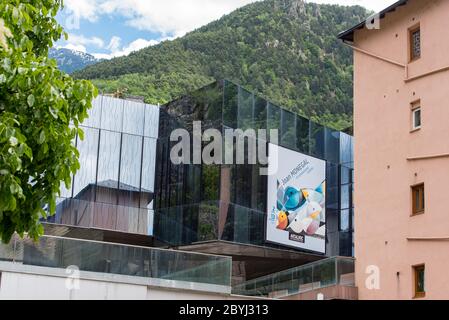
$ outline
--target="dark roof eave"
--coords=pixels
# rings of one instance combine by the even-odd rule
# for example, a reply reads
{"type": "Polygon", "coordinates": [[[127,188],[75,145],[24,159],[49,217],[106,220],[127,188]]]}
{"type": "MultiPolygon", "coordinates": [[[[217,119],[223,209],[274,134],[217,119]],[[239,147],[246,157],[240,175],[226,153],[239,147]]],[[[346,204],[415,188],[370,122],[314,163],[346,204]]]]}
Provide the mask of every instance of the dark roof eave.
{"type": "MultiPolygon", "coordinates": [[[[338,38],[344,41],[353,42],[354,40],[354,35],[355,31],[362,29],[366,26],[367,22],[373,18],[373,16],[371,16],[366,19],[353,27],[349,29],[338,34],[338,38]]],[[[379,17],[380,15],[380,19],[384,18],[386,14],[394,11],[399,7],[405,5],[406,5],[409,0],[400,0],[378,13],[379,17]]]]}

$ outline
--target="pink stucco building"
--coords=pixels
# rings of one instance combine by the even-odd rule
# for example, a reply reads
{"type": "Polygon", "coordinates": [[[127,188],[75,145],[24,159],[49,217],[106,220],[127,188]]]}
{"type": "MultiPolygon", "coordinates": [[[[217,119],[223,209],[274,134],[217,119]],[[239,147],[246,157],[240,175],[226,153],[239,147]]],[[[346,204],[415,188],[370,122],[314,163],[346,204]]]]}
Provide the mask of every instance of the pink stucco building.
{"type": "Polygon", "coordinates": [[[449,299],[449,210],[446,204],[449,198],[449,0],[402,0],[384,10],[379,17],[379,25],[374,21],[368,21],[340,34],[340,38],[354,48],[355,196],[355,237],[356,279],[360,299],[449,299]]]}

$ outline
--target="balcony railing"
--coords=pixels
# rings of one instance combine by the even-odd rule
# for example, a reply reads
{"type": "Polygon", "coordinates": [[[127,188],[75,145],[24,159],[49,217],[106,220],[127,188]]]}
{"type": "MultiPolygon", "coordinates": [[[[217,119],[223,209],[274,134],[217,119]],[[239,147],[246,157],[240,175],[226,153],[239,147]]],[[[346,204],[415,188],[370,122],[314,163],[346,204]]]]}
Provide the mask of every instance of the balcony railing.
{"type": "Polygon", "coordinates": [[[81,271],[123,275],[165,280],[215,285],[225,289],[231,287],[231,258],[227,257],[170,250],[125,245],[83,240],[63,238],[50,236],[44,236],[37,242],[27,239],[13,238],[8,245],[0,244],[0,261],[6,261],[24,265],[54,268],[66,268],[70,266],[76,266],[81,271]]]}
{"type": "Polygon", "coordinates": [[[234,286],[233,290],[233,294],[274,298],[279,298],[323,288],[337,285],[353,287],[355,285],[354,274],[354,259],[343,257],[334,257],[322,260],[259,278],[234,286]]]}

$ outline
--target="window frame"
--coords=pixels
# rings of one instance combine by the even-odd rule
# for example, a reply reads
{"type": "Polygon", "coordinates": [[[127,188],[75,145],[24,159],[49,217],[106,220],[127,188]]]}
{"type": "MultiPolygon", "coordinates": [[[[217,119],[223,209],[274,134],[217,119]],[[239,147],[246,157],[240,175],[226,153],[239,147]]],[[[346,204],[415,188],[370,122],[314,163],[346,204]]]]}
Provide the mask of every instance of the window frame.
{"type": "Polygon", "coordinates": [[[414,132],[420,130],[422,127],[422,111],[421,102],[422,101],[418,100],[411,103],[411,132],[414,132]],[[415,114],[419,111],[420,114],[419,119],[420,121],[419,126],[416,125],[416,121],[415,114]]]}
{"type": "Polygon", "coordinates": [[[424,183],[421,183],[411,186],[412,202],[412,212],[411,216],[415,216],[424,214],[425,212],[425,185],[424,183]],[[419,200],[419,204],[417,207],[416,202],[416,192],[419,192],[418,197],[422,197],[419,200]]]}
{"type": "Polygon", "coordinates": [[[424,263],[412,266],[413,274],[413,298],[415,299],[424,298],[426,295],[426,289],[425,278],[426,280],[425,273],[425,265],[424,263]],[[423,273],[423,287],[424,291],[418,291],[418,273],[422,271],[423,273]]]}
{"type": "Polygon", "coordinates": [[[409,28],[408,33],[408,43],[409,41],[408,50],[408,59],[410,63],[411,63],[418,60],[422,57],[422,37],[420,24],[419,23],[409,28]],[[413,36],[418,30],[420,34],[419,45],[420,43],[419,56],[414,56],[414,40],[413,36]]]}

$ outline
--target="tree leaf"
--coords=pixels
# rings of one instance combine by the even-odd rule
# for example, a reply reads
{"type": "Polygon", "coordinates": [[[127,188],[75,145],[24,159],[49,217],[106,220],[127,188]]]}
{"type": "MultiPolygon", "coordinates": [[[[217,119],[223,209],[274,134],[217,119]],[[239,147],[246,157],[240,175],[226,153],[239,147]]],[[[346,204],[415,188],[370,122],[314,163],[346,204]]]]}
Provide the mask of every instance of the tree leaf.
{"type": "Polygon", "coordinates": [[[79,127],[77,131],[78,131],[79,138],[82,140],[84,140],[84,131],[80,128],[79,127]]]}
{"type": "Polygon", "coordinates": [[[44,130],[42,130],[39,135],[38,142],[38,144],[42,144],[44,143],[46,139],[46,135],[44,130]]]}
{"type": "Polygon", "coordinates": [[[33,94],[30,94],[27,99],[27,102],[29,107],[33,107],[35,102],[35,98],[33,94]]]}
{"type": "Polygon", "coordinates": [[[9,142],[11,146],[17,146],[18,144],[18,139],[15,137],[13,136],[9,138],[9,142]]]}

